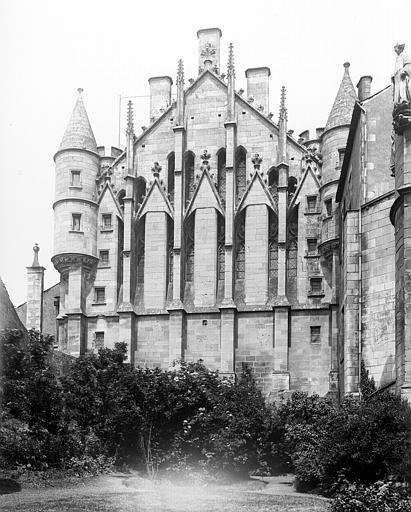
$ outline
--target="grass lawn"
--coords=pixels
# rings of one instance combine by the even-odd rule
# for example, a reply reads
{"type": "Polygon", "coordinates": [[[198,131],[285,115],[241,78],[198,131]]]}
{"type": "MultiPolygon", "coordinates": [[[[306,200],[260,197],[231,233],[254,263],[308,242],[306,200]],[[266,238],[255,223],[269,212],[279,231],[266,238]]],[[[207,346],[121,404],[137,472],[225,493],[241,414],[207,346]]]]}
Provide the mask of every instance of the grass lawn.
{"type": "Polygon", "coordinates": [[[184,493],[183,488],[181,494],[171,493],[167,495],[148,492],[102,493],[76,496],[74,491],[72,496],[65,496],[61,498],[41,499],[18,500],[18,495],[12,504],[3,503],[4,495],[0,502],[0,510],[4,511],[25,512],[118,512],[195,512],[199,511],[234,512],[246,511],[271,512],[301,512],[305,511],[322,512],[327,510],[327,503],[316,498],[295,496],[278,496],[253,493],[246,493],[237,494],[225,493],[208,495],[201,493],[196,495],[184,493]]]}

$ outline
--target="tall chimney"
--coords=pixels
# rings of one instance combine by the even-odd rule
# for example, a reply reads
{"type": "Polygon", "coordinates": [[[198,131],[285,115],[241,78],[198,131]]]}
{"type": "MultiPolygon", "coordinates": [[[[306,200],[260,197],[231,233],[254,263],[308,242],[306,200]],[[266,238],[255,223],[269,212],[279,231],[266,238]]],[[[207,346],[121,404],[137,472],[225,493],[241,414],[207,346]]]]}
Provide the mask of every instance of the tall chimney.
{"type": "Polygon", "coordinates": [[[368,75],[369,76],[362,76],[359,81],[357,85],[358,91],[358,98],[360,102],[363,101],[371,96],[371,87],[372,77],[368,75]]]}
{"type": "Polygon", "coordinates": [[[27,268],[27,300],[26,323],[26,328],[31,329],[33,328],[39,331],[42,331],[43,315],[43,301],[44,279],[44,274],[45,268],[39,264],[38,253],[40,250],[37,243],[33,248],[34,254],[33,264],[27,268]]]}
{"type": "Polygon", "coordinates": [[[220,40],[222,33],[219,28],[207,28],[198,30],[197,35],[199,43],[198,54],[199,73],[203,73],[204,69],[209,69],[216,73],[220,73],[220,40]]]}
{"type": "Polygon", "coordinates": [[[245,73],[247,80],[247,98],[254,97],[253,106],[268,114],[269,109],[269,84],[270,68],[266,67],[259,67],[247,69],[245,73]]]}
{"type": "Polygon", "coordinates": [[[152,77],[148,80],[150,87],[150,123],[154,122],[171,103],[171,87],[173,83],[171,77],[167,76],[160,76],[158,77],[152,77]]]}

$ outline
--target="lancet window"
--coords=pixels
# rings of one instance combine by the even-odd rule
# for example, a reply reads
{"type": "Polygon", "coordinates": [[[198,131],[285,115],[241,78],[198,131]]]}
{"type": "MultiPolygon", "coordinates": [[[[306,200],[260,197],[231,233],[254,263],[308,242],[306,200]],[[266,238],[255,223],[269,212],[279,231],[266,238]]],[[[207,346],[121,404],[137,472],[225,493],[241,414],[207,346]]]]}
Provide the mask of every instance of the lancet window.
{"type": "Polygon", "coordinates": [[[175,189],[174,183],[175,161],[175,154],[173,151],[168,157],[167,161],[168,167],[167,184],[167,188],[171,204],[174,204],[174,187],[175,189]]]}
{"type": "Polygon", "coordinates": [[[174,225],[172,219],[168,217],[167,234],[167,284],[173,284],[173,263],[174,263],[173,259],[174,253],[173,254],[174,240],[174,225]]]}
{"type": "Polygon", "coordinates": [[[278,279],[278,218],[272,210],[269,210],[269,232],[268,236],[269,250],[269,276],[270,286],[273,290],[277,291],[278,279]]]}
{"type": "Polygon", "coordinates": [[[186,206],[192,197],[194,192],[194,183],[195,185],[194,175],[195,155],[190,150],[185,154],[184,163],[185,187],[185,198],[186,206]]]}
{"type": "Polygon", "coordinates": [[[145,216],[137,223],[136,242],[137,248],[136,252],[137,260],[137,284],[144,284],[144,273],[145,251],[145,216]]]}
{"type": "Polygon", "coordinates": [[[218,217],[217,248],[218,246],[217,262],[218,268],[217,273],[219,281],[224,281],[225,277],[225,220],[223,216],[219,213],[218,217]]]}
{"type": "Polygon", "coordinates": [[[186,281],[194,281],[194,232],[195,212],[186,220],[185,227],[185,277],[186,281]]]}
{"type": "Polygon", "coordinates": [[[297,299],[297,279],[298,245],[298,207],[295,207],[290,215],[287,233],[287,242],[286,246],[287,252],[287,295],[288,299],[297,299]]]}
{"type": "Polygon", "coordinates": [[[243,280],[245,277],[245,211],[242,211],[239,215],[236,224],[235,254],[235,280],[243,280]]]}
{"type": "Polygon", "coordinates": [[[138,176],[136,180],[136,209],[138,209],[142,203],[144,199],[146,192],[146,181],[142,176],[138,176]]]}
{"type": "Polygon", "coordinates": [[[217,187],[220,198],[223,205],[225,207],[226,184],[226,149],[220,149],[217,155],[217,166],[218,170],[217,179],[217,187]]]}
{"type": "Polygon", "coordinates": [[[237,203],[239,202],[244,193],[246,189],[246,150],[241,146],[237,148],[236,155],[236,199],[237,203]]]}

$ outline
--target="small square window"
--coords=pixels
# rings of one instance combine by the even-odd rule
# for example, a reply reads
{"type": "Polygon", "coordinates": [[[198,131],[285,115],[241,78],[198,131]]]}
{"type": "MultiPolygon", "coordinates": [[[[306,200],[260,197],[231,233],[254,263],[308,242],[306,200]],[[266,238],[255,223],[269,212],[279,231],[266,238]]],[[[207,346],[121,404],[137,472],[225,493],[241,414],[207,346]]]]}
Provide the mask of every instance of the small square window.
{"type": "Polygon", "coordinates": [[[95,290],[95,302],[98,303],[104,303],[105,301],[105,288],[103,287],[96,287],[95,290]]]}
{"type": "Polygon", "coordinates": [[[99,257],[100,255],[100,263],[104,264],[108,264],[109,262],[109,251],[107,250],[100,250],[99,257]]]}
{"type": "Polygon", "coordinates": [[[102,348],[104,348],[104,332],[95,332],[95,348],[98,350],[102,348]]]}
{"type": "Polygon", "coordinates": [[[315,238],[309,238],[311,239],[307,239],[307,246],[308,254],[316,254],[317,252],[317,239],[315,238]]]}
{"type": "Polygon", "coordinates": [[[325,202],[326,216],[328,217],[332,216],[332,199],[327,199],[325,202]]]}
{"type": "Polygon", "coordinates": [[[317,196],[307,196],[307,210],[310,212],[315,212],[317,208],[317,196]]]}
{"type": "Polygon", "coordinates": [[[81,185],[81,171],[77,170],[71,170],[71,186],[76,187],[80,187],[81,185]]]}
{"type": "Polygon", "coordinates": [[[110,214],[103,214],[102,217],[102,228],[105,229],[111,229],[112,227],[112,215],[110,214]]]}
{"type": "Polygon", "coordinates": [[[310,329],[310,339],[311,343],[320,343],[321,341],[321,327],[319,326],[311,326],[310,329]]]}
{"type": "Polygon", "coordinates": [[[75,231],[80,231],[81,229],[81,214],[72,214],[72,230],[75,231]]]}
{"type": "Polygon", "coordinates": [[[310,292],[313,294],[320,294],[323,292],[322,287],[322,278],[311,278],[310,281],[310,292]]]}

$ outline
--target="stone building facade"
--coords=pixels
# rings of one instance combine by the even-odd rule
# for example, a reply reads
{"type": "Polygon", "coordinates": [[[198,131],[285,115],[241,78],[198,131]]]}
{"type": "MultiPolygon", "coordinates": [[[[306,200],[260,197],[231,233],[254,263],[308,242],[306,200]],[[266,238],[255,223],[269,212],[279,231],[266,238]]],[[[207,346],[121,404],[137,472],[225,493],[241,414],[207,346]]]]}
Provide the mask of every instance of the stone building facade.
{"type": "Polygon", "coordinates": [[[54,158],[56,171],[54,267],[60,272],[57,337],[60,349],[74,356],[122,341],[127,344],[130,361],[136,365],[168,367],[177,359],[200,360],[229,378],[249,367],[265,393],[272,398],[291,390],[333,394],[358,392],[361,357],[380,386],[395,381],[395,235],[388,214],[394,200],[394,182],[390,172],[392,98],[390,88],[371,96],[371,77],[362,77],[358,85],[358,99],[345,62],[342,80],[325,126],[317,129],[312,138],[307,130],[296,139],[288,129],[284,87],[281,92],[279,117],[276,123],[269,109],[269,67],[246,69],[247,91],[236,90],[233,48],[230,44],[227,71],[223,74],[220,59],[221,30],[213,28],[198,31],[198,77],[185,83],[183,63],[179,61],[175,87],[176,99],[172,99],[173,79],[167,76],[150,77],[150,123],[138,136],[133,129],[133,103],[128,104],[127,145],[124,151],[113,147],[109,153],[97,145],[83,102],[81,89],[64,137],[54,158]]]}

